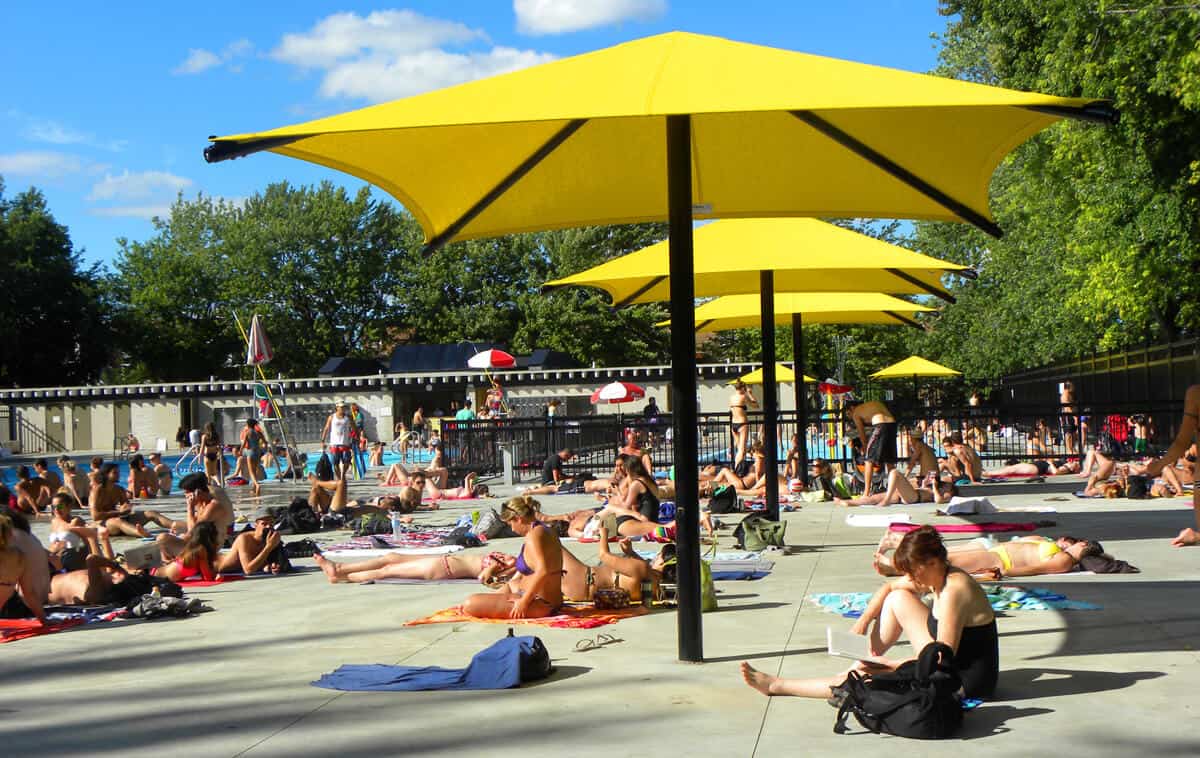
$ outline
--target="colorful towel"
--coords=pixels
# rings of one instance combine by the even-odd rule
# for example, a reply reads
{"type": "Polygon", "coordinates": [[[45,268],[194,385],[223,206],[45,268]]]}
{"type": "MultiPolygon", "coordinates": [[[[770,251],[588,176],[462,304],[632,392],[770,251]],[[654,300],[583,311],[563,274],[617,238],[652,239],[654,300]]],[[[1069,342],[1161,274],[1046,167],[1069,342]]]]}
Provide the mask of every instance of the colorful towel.
{"type": "Polygon", "coordinates": [[[624,619],[647,614],[647,609],[640,605],[618,610],[598,610],[589,604],[579,604],[565,606],[559,615],[540,618],[518,619],[497,619],[473,617],[463,613],[461,606],[456,606],[438,611],[426,617],[407,622],[403,626],[445,623],[476,622],[513,625],[518,624],[526,624],[557,628],[589,629],[615,623],[624,619]]]}
{"type": "Polygon", "coordinates": [[[97,606],[89,607],[57,606],[48,606],[46,610],[47,614],[47,625],[42,625],[35,619],[0,619],[0,644],[36,636],[50,634],[84,624],[108,622],[128,617],[130,613],[122,606],[97,606]]]}
{"type": "MultiPolygon", "coordinates": [[[[982,585],[994,611],[1096,610],[1101,606],[1085,602],[1069,600],[1065,595],[1040,588],[1028,588],[1010,585],[982,585]]],[[[873,593],[817,593],[809,596],[809,600],[827,611],[837,613],[848,618],[858,618],[865,609],[873,593]]]]}
{"type": "Polygon", "coordinates": [[[353,537],[347,542],[329,546],[328,550],[341,551],[361,549],[403,548],[414,549],[421,549],[451,547],[446,545],[446,538],[455,527],[453,526],[416,529],[406,528],[399,539],[390,534],[383,534],[353,537]]]}
{"type": "MultiPolygon", "coordinates": [[[[977,523],[943,524],[931,525],[940,533],[990,533],[1029,532],[1037,529],[1038,525],[1032,522],[1013,523],[1009,522],[979,522],[977,523]]],[[[888,526],[889,531],[905,533],[917,530],[921,525],[909,523],[893,523],[888,526]]]]}

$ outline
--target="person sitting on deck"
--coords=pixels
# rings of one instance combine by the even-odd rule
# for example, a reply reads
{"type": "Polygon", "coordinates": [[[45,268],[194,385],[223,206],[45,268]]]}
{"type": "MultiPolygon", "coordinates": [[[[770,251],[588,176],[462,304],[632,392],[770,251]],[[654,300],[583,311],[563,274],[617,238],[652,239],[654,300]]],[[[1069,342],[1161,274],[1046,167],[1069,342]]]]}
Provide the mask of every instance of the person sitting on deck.
{"type": "MultiPolygon", "coordinates": [[[[896,549],[893,562],[903,577],[880,587],[852,628],[852,633],[868,636],[871,652],[882,659],[882,663],[857,663],[855,668],[870,673],[894,670],[902,663],[881,657],[904,635],[912,644],[912,650],[918,654],[931,642],[941,642],[954,650],[954,663],[962,679],[963,693],[967,698],[988,698],[995,692],[999,671],[999,642],[995,614],[983,589],[968,573],[951,565],[941,537],[933,527],[925,526],[905,535],[896,549]],[[933,595],[932,609],[921,600],[927,592],[933,595]]],[[[747,684],[765,695],[784,695],[827,699],[838,697],[839,686],[847,679],[845,672],[833,677],[801,680],[778,677],[756,670],[747,662],[742,662],[741,674],[747,684]]]]}
{"type": "Polygon", "coordinates": [[[978,483],[982,477],[982,461],[977,451],[965,443],[961,435],[956,432],[942,438],[941,443],[948,456],[940,464],[943,470],[948,471],[955,480],[967,479],[970,483],[978,483]]]}
{"type": "Polygon", "coordinates": [[[462,607],[468,615],[484,618],[536,618],[556,615],[564,602],[562,587],[563,569],[563,551],[557,535],[544,524],[535,519],[540,507],[537,501],[527,496],[519,496],[509,500],[501,509],[500,517],[512,530],[523,538],[522,546],[514,564],[515,574],[503,589],[495,593],[470,595],[462,607]]]}
{"type": "Polygon", "coordinates": [[[16,506],[17,510],[36,517],[42,515],[44,510],[49,504],[53,491],[42,477],[33,476],[28,466],[22,465],[17,467],[16,473],[17,477],[16,490],[16,506]]]}
{"type": "Polygon", "coordinates": [[[120,535],[140,537],[150,537],[145,528],[146,524],[152,522],[168,530],[179,528],[180,524],[154,510],[135,511],[130,503],[129,494],[116,483],[119,475],[119,470],[116,464],[108,463],[101,467],[97,481],[91,488],[88,498],[88,506],[92,522],[107,529],[110,535],[120,535]]]}
{"type": "Polygon", "coordinates": [[[911,504],[929,502],[941,504],[947,502],[957,494],[957,487],[954,483],[935,480],[930,488],[916,488],[895,468],[889,475],[887,488],[884,492],[852,499],[835,498],[834,504],[844,506],[888,506],[898,503],[911,504]]]}
{"type": "Polygon", "coordinates": [[[233,506],[228,496],[222,488],[210,485],[207,477],[199,471],[185,476],[179,484],[184,493],[186,505],[186,531],[182,537],[171,534],[158,535],[157,541],[165,561],[169,560],[180,553],[184,547],[186,539],[200,523],[213,523],[221,540],[218,545],[223,544],[229,534],[234,518],[233,506]]]}
{"type": "MultiPolygon", "coordinates": [[[[1144,474],[1150,476],[1157,476],[1169,465],[1177,460],[1186,453],[1195,459],[1195,438],[1200,427],[1200,383],[1189,387],[1185,393],[1183,416],[1176,438],[1166,452],[1160,457],[1145,465],[1144,474]]],[[[1172,541],[1173,546],[1180,547],[1200,544],[1200,487],[1194,487],[1193,492],[1193,505],[1196,527],[1185,527],[1172,541]]]]}

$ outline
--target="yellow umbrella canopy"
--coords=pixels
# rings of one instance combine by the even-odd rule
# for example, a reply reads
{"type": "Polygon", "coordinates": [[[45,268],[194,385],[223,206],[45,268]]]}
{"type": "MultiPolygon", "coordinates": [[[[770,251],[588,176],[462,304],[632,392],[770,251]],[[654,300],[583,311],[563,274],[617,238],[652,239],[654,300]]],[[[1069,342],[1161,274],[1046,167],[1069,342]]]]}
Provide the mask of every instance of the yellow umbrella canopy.
{"type": "Polygon", "coordinates": [[[217,137],[204,154],[210,162],[268,150],[347,172],[391,192],[419,220],[430,243],[572,226],[662,220],[668,216],[667,156],[663,128],[669,115],[691,114],[692,204],[696,218],[785,216],[918,218],[967,221],[998,235],[988,209],[988,183],[994,168],[1011,149],[1064,116],[1111,121],[1114,112],[1101,101],[1028,93],[674,31],[494,77],[282,128],[217,137]]]}
{"type": "MultiPolygon", "coordinates": [[[[692,219],[779,216],[918,218],[966,221],[994,235],[1001,234],[987,211],[990,175],[1007,152],[1063,116],[1110,122],[1116,113],[1103,102],[1025,93],[678,32],[653,37],[495,77],[284,128],[214,138],[204,155],[210,163],[267,150],[334,168],[369,181],[394,195],[422,224],[429,251],[454,240],[564,227],[668,219],[671,239],[671,317],[686,322],[693,306],[692,219]]],[[[698,453],[694,332],[671,331],[675,464],[681,474],[695,469],[698,453]]],[[[699,527],[694,509],[686,509],[678,522],[680,658],[701,661],[699,527]]],[[[700,500],[696,478],[679,476],[676,500],[690,505],[700,500]]]]}
{"type": "Polygon", "coordinates": [[[960,376],[961,372],[941,365],[937,363],[918,356],[912,356],[871,374],[872,378],[894,378],[922,376],[927,377],[945,377],[960,376]]]}
{"type": "MultiPolygon", "coordinates": [[[[825,292],[854,291],[905,294],[931,293],[950,300],[940,281],[945,273],[966,270],[965,266],[946,262],[813,218],[762,218],[722,220],[701,226],[694,231],[695,292],[697,296],[721,296],[760,292],[760,271],[772,271],[777,292],[825,292]]],[[[669,243],[664,241],[609,261],[582,272],[547,283],[547,287],[578,285],[606,290],[616,306],[669,299],[669,243]]]]}
{"type": "MultiPolygon", "coordinates": [[[[740,381],[745,384],[756,385],[761,385],[764,381],[764,371],[762,367],[726,383],[731,385],[740,381]]],[[[789,383],[795,381],[795,373],[791,368],[783,364],[776,363],[776,383],[789,383]]],[[[805,374],[804,379],[804,383],[816,383],[819,381],[805,374]]]]}
{"type": "MultiPolygon", "coordinates": [[[[792,315],[800,314],[805,324],[882,324],[920,326],[908,314],[934,311],[932,308],[880,293],[805,293],[776,293],[774,297],[775,322],[783,324],[792,323],[792,315]]],[[[712,300],[695,309],[695,331],[720,331],[743,328],[757,328],[761,326],[760,299],[758,295],[731,295],[712,300]]],[[[661,322],[658,326],[670,326],[670,320],[661,322]]]]}

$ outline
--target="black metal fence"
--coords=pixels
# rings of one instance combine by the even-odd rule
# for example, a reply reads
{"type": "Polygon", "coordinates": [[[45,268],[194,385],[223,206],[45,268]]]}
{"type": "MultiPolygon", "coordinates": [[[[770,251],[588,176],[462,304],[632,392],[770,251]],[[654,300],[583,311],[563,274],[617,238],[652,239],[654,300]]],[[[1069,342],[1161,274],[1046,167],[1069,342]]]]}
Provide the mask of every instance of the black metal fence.
{"type": "MultiPolygon", "coordinates": [[[[943,454],[942,438],[957,433],[977,449],[989,468],[1001,465],[1006,461],[1079,456],[1085,454],[1102,432],[1109,431],[1132,448],[1135,434],[1131,418],[1147,417],[1152,436],[1146,443],[1151,450],[1166,448],[1173,436],[1180,409],[1165,403],[1149,405],[1142,403],[1081,407],[1074,413],[1065,413],[1056,405],[988,407],[951,407],[895,410],[901,433],[897,451],[902,460],[908,453],[908,430],[917,429],[922,437],[939,455],[943,454]]],[[[518,480],[539,478],[546,457],[566,447],[578,456],[564,468],[570,473],[588,471],[600,476],[611,469],[616,453],[630,432],[635,433],[661,475],[671,467],[674,453],[670,414],[653,419],[612,415],[555,418],[524,418],[442,422],[441,438],[449,465],[457,474],[472,470],[485,475],[498,473],[503,469],[502,447],[511,447],[518,480]]],[[[809,458],[819,457],[847,467],[854,459],[853,441],[858,432],[836,409],[812,409],[808,415],[807,445],[809,458]]],[[[735,442],[729,413],[699,415],[699,464],[729,465],[735,455],[735,442]]],[[[777,459],[782,467],[798,433],[796,412],[779,413],[777,459]]],[[[750,441],[762,437],[762,413],[750,413],[748,424],[750,441]]]]}

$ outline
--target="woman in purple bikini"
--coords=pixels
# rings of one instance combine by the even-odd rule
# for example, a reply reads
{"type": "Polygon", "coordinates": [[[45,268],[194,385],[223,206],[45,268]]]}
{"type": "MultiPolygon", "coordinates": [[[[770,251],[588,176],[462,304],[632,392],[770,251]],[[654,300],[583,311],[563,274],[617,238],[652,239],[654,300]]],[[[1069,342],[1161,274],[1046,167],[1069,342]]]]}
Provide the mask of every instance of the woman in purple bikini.
{"type": "Polygon", "coordinates": [[[462,610],[469,615],[484,618],[537,618],[555,615],[563,604],[562,580],[563,576],[563,551],[555,531],[536,519],[541,507],[537,501],[526,495],[512,498],[501,508],[500,517],[515,532],[525,539],[515,562],[515,575],[499,592],[469,595],[462,610]]]}

